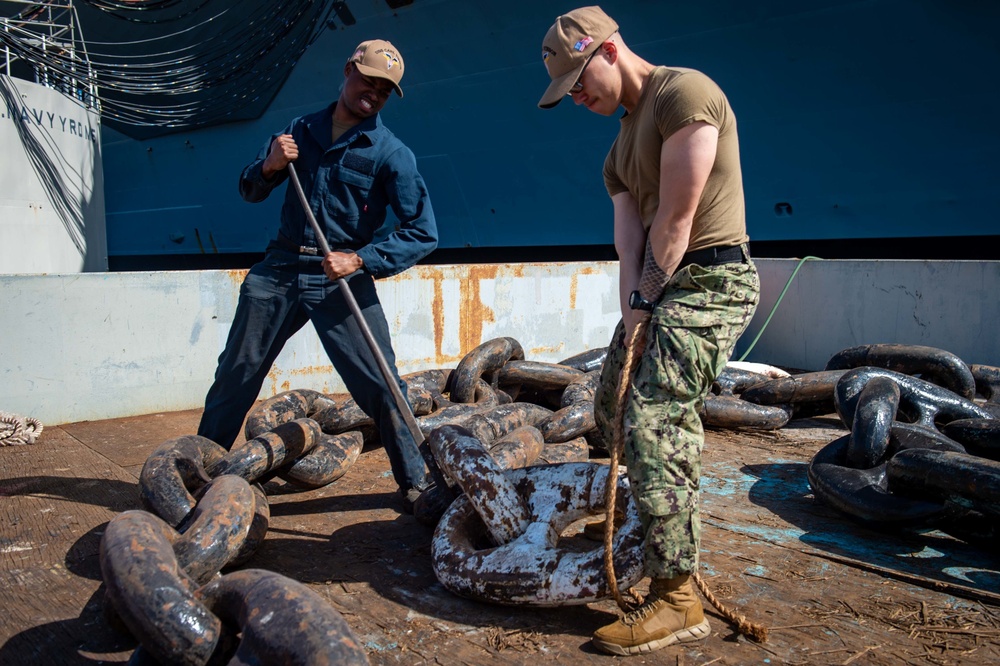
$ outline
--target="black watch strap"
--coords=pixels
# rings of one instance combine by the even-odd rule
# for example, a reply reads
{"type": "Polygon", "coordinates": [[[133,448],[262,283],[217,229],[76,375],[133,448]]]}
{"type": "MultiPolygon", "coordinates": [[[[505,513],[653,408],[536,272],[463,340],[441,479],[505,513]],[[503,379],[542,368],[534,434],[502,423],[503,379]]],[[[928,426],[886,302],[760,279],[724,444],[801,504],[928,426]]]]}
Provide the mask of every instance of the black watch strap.
{"type": "Polygon", "coordinates": [[[642,297],[641,293],[637,289],[630,294],[628,305],[631,309],[635,310],[652,311],[654,308],[654,304],[648,300],[642,297]]]}

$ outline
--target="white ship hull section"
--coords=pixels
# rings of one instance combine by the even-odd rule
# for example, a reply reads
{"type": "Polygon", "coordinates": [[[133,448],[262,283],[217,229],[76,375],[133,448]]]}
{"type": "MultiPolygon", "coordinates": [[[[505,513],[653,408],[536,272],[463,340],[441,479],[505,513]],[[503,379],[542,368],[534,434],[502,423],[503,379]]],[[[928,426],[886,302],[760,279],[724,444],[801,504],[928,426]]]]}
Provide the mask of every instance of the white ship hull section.
{"type": "Polygon", "coordinates": [[[0,162],[0,273],[76,273],[86,271],[105,271],[108,267],[100,125],[99,115],[57,91],[31,82],[0,75],[0,144],[3,148],[3,158],[0,162]]]}

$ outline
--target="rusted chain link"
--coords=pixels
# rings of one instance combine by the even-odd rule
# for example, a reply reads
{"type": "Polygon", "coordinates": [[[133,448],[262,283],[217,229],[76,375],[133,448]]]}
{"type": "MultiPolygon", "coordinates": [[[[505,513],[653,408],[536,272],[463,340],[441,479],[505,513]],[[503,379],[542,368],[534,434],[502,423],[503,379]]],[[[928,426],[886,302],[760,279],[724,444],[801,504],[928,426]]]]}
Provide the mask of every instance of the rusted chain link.
{"type": "MultiPolygon", "coordinates": [[[[150,512],[128,511],[118,515],[109,523],[101,542],[101,568],[111,609],[140,645],[130,663],[154,662],[200,666],[211,663],[320,663],[369,664],[366,653],[341,616],[323,598],[298,582],[275,573],[251,569],[218,576],[216,569],[225,566],[226,558],[211,558],[212,565],[204,563],[205,547],[232,554],[239,550],[240,536],[249,530],[246,518],[227,524],[237,513],[235,494],[221,502],[209,501],[215,510],[225,503],[230,510],[212,518],[213,527],[225,531],[213,536],[198,531],[197,538],[184,538],[150,512]]],[[[250,485],[238,477],[222,476],[211,483],[243,484],[247,493],[250,485]]]]}
{"type": "Polygon", "coordinates": [[[432,544],[432,561],[435,574],[444,587],[459,595],[493,603],[541,606],[553,606],[588,603],[609,596],[610,586],[602,566],[603,547],[597,543],[587,550],[560,545],[560,534],[575,521],[607,511],[605,487],[610,483],[623,484],[624,493],[618,509],[623,518],[612,548],[623,585],[631,586],[642,577],[642,534],[638,512],[625,478],[617,480],[606,465],[586,462],[504,469],[474,435],[460,426],[445,425],[432,432],[429,444],[442,470],[460,486],[462,493],[450,506],[437,525],[432,544]]]}

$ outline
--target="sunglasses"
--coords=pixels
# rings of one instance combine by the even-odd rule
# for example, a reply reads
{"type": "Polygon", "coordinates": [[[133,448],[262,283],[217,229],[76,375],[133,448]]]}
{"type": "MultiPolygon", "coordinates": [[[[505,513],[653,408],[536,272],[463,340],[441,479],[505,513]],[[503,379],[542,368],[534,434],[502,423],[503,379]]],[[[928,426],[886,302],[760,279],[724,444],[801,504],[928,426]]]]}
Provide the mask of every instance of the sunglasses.
{"type": "Polygon", "coordinates": [[[587,68],[593,59],[602,49],[598,48],[589,56],[583,68],[582,68],[579,76],[575,83],[570,87],[566,94],[570,96],[577,93],[582,92],[584,86],[581,80],[587,68]]]}

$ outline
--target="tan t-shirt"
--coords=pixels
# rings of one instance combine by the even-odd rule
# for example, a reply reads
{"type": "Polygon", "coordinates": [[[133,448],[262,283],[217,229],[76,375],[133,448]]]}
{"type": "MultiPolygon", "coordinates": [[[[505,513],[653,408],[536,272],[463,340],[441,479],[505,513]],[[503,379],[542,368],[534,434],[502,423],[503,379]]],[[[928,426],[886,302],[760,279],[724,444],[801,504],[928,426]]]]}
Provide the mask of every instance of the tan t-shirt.
{"type": "Polygon", "coordinates": [[[687,252],[716,246],[737,245],[747,241],[744,198],[735,114],[722,90],[705,74],[691,69],[660,66],[650,73],[636,109],[622,118],[620,131],[604,163],[604,180],[609,195],[629,191],[637,202],[644,228],[648,231],[659,205],[660,157],[663,142],[679,129],[693,122],[704,121],[718,129],[719,135],[716,159],[696,210],[687,252]]]}
{"type": "Polygon", "coordinates": [[[332,142],[335,143],[344,134],[353,127],[357,123],[340,123],[334,118],[332,121],[332,142]]]}

